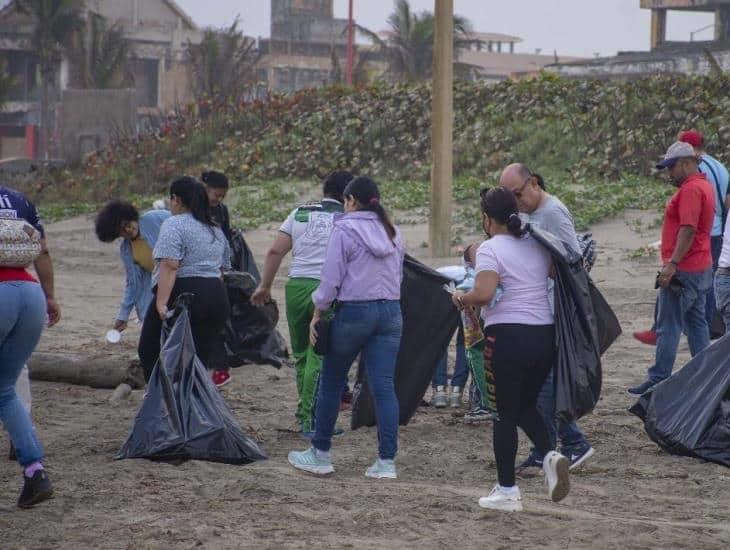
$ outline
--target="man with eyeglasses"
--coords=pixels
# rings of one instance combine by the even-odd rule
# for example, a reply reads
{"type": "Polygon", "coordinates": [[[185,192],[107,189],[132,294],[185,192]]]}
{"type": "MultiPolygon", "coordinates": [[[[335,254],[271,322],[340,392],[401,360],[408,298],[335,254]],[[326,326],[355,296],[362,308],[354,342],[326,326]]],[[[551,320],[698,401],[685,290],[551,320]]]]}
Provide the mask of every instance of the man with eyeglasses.
{"type": "MultiPolygon", "coordinates": [[[[552,234],[572,250],[580,254],[581,250],[578,240],[572,216],[566,206],[557,198],[546,192],[544,182],[540,176],[531,172],[527,166],[517,162],[505,168],[500,179],[501,186],[512,191],[517,200],[519,211],[529,217],[529,223],[552,234]]],[[[571,460],[570,470],[577,468],[593,455],[595,451],[575,422],[566,423],[562,420],[556,423],[555,414],[555,395],[554,374],[552,370],[544,382],[538,399],[537,406],[548,428],[552,446],[555,447],[558,436],[561,444],[560,452],[571,460]]],[[[518,466],[518,470],[534,467],[542,467],[542,457],[537,449],[533,447],[528,458],[518,466]]],[[[551,293],[551,307],[553,306],[551,293]]],[[[548,284],[553,284],[551,279],[548,284]]]]}
{"type": "Polygon", "coordinates": [[[657,337],[655,363],[649,370],[646,381],[627,390],[634,395],[641,395],[658,383],[671,376],[682,331],[686,333],[692,357],[710,344],[706,312],[706,300],[712,286],[711,234],[715,216],[715,199],[713,187],[698,167],[698,159],[692,145],[678,141],[670,146],[662,161],[655,166],[659,170],[667,170],[670,181],[678,189],[667,203],[661,235],[661,255],[663,267],[656,280],[656,284],[659,289],[656,328],[657,337]]]}

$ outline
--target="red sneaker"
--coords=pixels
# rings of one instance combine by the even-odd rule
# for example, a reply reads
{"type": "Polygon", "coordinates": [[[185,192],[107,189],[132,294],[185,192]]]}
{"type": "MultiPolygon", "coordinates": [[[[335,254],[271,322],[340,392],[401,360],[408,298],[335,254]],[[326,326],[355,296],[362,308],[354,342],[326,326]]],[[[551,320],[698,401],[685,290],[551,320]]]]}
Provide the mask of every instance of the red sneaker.
{"type": "Polygon", "coordinates": [[[640,342],[644,344],[649,345],[655,346],[657,342],[657,336],[655,331],[649,330],[644,331],[638,331],[633,333],[633,337],[640,342]]]}
{"type": "Polygon", "coordinates": [[[232,378],[229,371],[223,370],[215,370],[212,374],[212,380],[216,387],[220,388],[231,382],[232,378]]]}

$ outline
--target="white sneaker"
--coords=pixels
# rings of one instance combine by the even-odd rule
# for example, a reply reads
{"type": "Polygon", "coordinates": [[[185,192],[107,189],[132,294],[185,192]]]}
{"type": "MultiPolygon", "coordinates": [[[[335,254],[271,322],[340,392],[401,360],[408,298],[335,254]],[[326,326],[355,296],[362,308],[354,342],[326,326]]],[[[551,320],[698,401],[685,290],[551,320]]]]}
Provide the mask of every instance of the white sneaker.
{"type": "Polygon", "coordinates": [[[334,471],[329,452],[322,452],[311,447],[304,451],[291,451],[288,456],[288,461],[294,468],[308,472],[317,475],[327,475],[333,473],[334,471]]]}
{"type": "Polygon", "coordinates": [[[521,495],[519,489],[516,485],[508,489],[504,488],[497,483],[487,497],[481,497],[478,502],[481,508],[513,512],[522,511],[521,495]]]}
{"type": "Polygon", "coordinates": [[[368,468],[365,473],[365,476],[369,478],[380,479],[395,479],[397,478],[394,460],[383,459],[377,458],[373,465],[368,468]]]}
{"type": "Polygon", "coordinates": [[[461,387],[452,387],[451,392],[449,399],[449,403],[451,408],[459,408],[461,405],[461,387]]]}
{"type": "Polygon", "coordinates": [[[432,399],[432,405],[436,408],[445,408],[448,404],[448,400],[446,392],[444,386],[436,386],[432,399]]]}
{"type": "Polygon", "coordinates": [[[567,496],[570,490],[570,482],[569,475],[570,461],[563,455],[555,451],[549,451],[543,460],[543,468],[548,488],[548,493],[551,499],[555,502],[559,502],[567,496]]]}

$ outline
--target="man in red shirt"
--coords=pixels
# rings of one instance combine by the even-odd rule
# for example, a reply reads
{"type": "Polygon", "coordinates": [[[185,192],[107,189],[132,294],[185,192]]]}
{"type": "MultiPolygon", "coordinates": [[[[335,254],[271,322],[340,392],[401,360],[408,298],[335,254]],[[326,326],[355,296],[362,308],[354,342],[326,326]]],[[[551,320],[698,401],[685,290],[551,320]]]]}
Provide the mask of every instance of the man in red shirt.
{"type": "Polygon", "coordinates": [[[655,364],[648,370],[648,379],[643,383],[628,390],[631,394],[640,395],[659,382],[671,375],[682,330],[687,334],[690,351],[693,356],[709,345],[709,332],[705,311],[706,297],[712,286],[711,232],[714,219],[715,200],[712,186],[698,168],[698,160],[691,145],[677,141],[668,150],[664,158],[656,167],[660,170],[667,169],[671,183],[679,189],[667,203],[662,230],[661,252],[663,267],[657,278],[659,290],[657,318],[657,343],[655,364]]]}

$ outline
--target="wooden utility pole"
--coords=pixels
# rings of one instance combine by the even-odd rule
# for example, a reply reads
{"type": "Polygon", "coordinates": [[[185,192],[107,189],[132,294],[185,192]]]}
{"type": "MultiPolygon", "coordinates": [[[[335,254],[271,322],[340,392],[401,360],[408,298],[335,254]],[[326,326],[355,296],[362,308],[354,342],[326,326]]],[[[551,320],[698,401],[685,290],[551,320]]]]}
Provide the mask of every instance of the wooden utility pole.
{"type": "Polygon", "coordinates": [[[432,124],[431,146],[432,152],[430,217],[429,224],[429,235],[432,254],[436,256],[449,256],[451,247],[451,236],[453,155],[452,146],[453,122],[453,0],[435,0],[435,19],[433,65],[432,124]]]}
{"type": "Polygon", "coordinates": [[[346,82],[348,86],[352,86],[353,82],[354,51],[354,30],[353,7],[354,0],[349,0],[349,9],[347,33],[347,49],[346,72],[346,82]]]}

